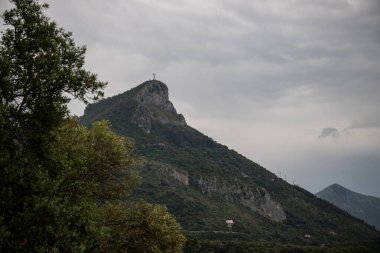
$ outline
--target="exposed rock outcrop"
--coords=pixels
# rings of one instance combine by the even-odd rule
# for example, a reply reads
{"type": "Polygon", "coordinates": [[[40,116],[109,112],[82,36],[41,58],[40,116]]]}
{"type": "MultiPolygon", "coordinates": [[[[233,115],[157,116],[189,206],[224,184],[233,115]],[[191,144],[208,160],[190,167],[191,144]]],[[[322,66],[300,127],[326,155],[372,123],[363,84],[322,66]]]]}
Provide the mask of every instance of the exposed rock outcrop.
{"type": "Polygon", "coordinates": [[[177,180],[184,185],[188,186],[189,184],[189,176],[187,172],[185,171],[180,171],[172,168],[162,167],[164,168],[160,168],[160,171],[168,175],[177,180]]]}
{"type": "Polygon", "coordinates": [[[151,80],[139,85],[141,86],[135,97],[138,103],[138,106],[133,117],[133,121],[143,130],[147,133],[150,133],[152,122],[158,122],[162,124],[186,125],[186,121],[182,114],[178,114],[172,103],[169,100],[168,90],[167,86],[163,83],[159,81],[155,80],[151,80]]]}
{"type": "Polygon", "coordinates": [[[233,202],[237,202],[253,211],[257,212],[261,215],[269,219],[277,222],[281,222],[285,220],[286,216],[284,211],[281,205],[272,200],[269,193],[263,188],[259,187],[254,188],[246,185],[240,184],[237,182],[228,182],[222,179],[217,177],[213,177],[205,178],[200,177],[196,181],[200,188],[202,193],[206,194],[217,193],[223,195],[226,200],[233,202]]]}

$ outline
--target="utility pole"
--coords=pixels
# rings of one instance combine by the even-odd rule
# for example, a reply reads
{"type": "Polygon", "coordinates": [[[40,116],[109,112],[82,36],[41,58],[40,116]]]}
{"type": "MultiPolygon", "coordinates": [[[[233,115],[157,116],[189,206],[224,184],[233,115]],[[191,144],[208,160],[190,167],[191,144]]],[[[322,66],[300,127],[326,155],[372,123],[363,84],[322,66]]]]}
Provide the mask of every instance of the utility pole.
{"type": "Polygon", "coordinates": [[[152,73],[153,75],[153,80],[156,80],[156,73],[152,73]]]}

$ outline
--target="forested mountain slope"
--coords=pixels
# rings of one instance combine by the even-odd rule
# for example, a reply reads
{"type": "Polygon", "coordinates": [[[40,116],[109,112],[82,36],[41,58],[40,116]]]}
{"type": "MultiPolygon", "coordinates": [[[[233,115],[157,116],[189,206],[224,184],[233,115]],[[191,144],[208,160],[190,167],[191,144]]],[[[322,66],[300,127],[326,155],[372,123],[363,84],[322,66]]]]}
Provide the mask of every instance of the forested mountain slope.
{"type": "Polygon", "coordinates": [[[168,96],[168,87],[158,80],[151,80],[121,94],[87,106],[85,113],[80,122],[90,126],[92,122],[105,119],[111,121],[113,130],[119,134],[130,137],[134,140],[137,155],[141,157],[141,184],[136,191],[134,197],[146,199],[150,202],[165,204],[188,233],[195,233],[204,238],[234,239],[257,239],[287,242],[326,243],[331,242],[367,240],[380,237],[379,232],[340,209],[299,187],[291,185],[264,168],[225,146],[218,143],[188,125],[182,115],[177,113],[168,96]],[[230,232],[226,225],[226,220],[235,220],[230,232]]]}

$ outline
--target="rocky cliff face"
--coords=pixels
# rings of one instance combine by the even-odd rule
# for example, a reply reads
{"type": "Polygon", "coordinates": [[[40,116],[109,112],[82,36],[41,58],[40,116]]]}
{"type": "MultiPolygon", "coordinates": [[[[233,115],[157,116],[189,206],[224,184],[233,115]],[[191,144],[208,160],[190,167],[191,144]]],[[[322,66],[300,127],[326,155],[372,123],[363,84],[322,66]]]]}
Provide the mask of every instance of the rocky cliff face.
{"type": "Polygon", "coordinates": [[[177,169],[165,167],[159,168],[159,170],[164,174],[168,175],[173,178],[177,180],[182,184],[186,186],[190,185],[189,184],[189,174],[185,171],[181,171],[177,169]]]}
{"type": "Polygon", "coordinates": [[[276,222],[281,222],[285,220],[286,216],[284,211],[281,205],[272,200],[270,195],[267,190],[261,187],[253,187],[239,183],[237,180],[234,182],[228,182],[222,178],[216,177],[203,178],[201,177],[196,180],[198,185],[201,189],[202,193],[207,194],[215,193],[220,194],[228,201],[238,203],[248,208],[252,211],[257,212],[264,217],[276,222]]]}
{"type": "MultiPolygon", "coordinates": [[[[227,201],[240,204],[245,207],[249,208],[251,211],[256,212],[268,219],[275,222],[282,222],[287,219],[282,206],[273,200],[267,190],[261,187],[254,187],[240,183],[237,178],[234,182],[230,182],[220,177],[215,176],[213,177],[200,177],[194,180],[195,183],[194,187],[199,187],[202,193],[206,195],[219,194],[223,196],[227,201]]],[[[184,185],[189,186],[189,174],[185,171],[167,167],[157,167],[161,172],[177,180],[184,185]]]]}
{"type": "Polygon", "coordinates": [[[118,121],[116,122],[132,123],[138,126],[144,133],[150,134],[153,123],[168,124],[179,126],[186,126],[186,121],[182,114],[178,114],[172,103],[169,101],[168,87],[163,83],[157,80],[149,80],[130,90],[121,94],[100,101],[94,104],[88,105],[85,110],[85,114],[81,117],[81,121],[85,124],[98,120],[106,119],[112,122],[118,121]]]}
{"type": "Polygon", "coordinates": [[[168,90],[167,86],[163,83],[159,81],[155,80],[144,82],[141,86],[135,97],[138,103],[138,107],[133,116],[133,121],[142,129],[147,133],[150,133],[151,127],[153,122],[157,122],[163,124],[186,125],[185,119],[182,114],[178,114],[172,103],[169,100],[168,90]]]}
{"type": "Polygon", "coordinates": [[[141,86],[142,86],[141,90],[137,93],[136,98],[140,105],[153,105],[158,107],[165,111],[169,112],[170,113],[176,115],[177,113],[173,105],[169,100],[168,88],[165,84],[159,81],[155,80],[151,80],[151,81],[144,82],[141,86]]]}

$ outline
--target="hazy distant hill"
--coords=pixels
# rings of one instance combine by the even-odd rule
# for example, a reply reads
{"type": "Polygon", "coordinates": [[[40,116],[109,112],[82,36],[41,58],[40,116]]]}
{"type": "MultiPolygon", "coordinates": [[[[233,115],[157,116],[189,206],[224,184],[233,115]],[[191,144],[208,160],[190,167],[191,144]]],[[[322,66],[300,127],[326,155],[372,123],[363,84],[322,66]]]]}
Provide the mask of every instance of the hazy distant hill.
{"type": "Polygon", "coordinates": [[[332,184],[315,195],[326,200],[340,208],[347,211],[348,213],[365,221],[369,224],[374,225],[380,231],[380,198],[369,196],[354,192],[337,184],[332,184]]]}
{"type": "Polygon", "coordinates": [[[142,159],[141,171],[142,183],[136,191],[134,197],[140,197],[152,202],[165,204],[181,224],[184,230],[204,238],[272,240],[272,241],[317,243],[366,240],[380,237],[378,232],[358,219],[354,218],[347,213],[301,188],[289,184],[264,168],[225,146],[218,143],[187,125],[184,117],[178,113],[169,99],[167,86],[160,81],[150,80],[126,92],[87,106],[85,113],[81,120],[82,124],[91,125],[92,121],[108,119],[117,133],[133,138],[136,144],[136,152],[142,159]],[[226,220],[234,220],[231,234],[227,228],[226,220]]]}

